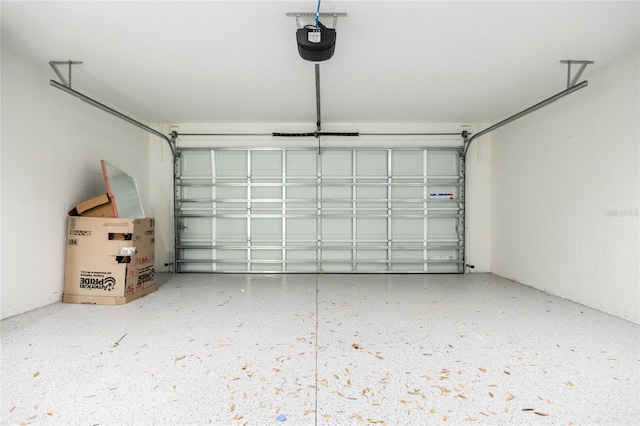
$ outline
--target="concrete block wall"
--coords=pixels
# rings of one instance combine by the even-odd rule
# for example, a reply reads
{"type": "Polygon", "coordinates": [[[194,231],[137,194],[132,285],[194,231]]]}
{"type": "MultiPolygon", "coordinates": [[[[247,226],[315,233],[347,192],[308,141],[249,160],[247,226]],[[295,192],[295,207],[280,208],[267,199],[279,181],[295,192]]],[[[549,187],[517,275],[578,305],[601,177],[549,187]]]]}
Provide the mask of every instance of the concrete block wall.
{"type": "Polygon", "coordinates": [[[589,82],[587,87],[492,133],[491,271],[499,275],[633,321],[640,324],[639,224],[640,162],[640,112],[639,108],[640,80],[640,57],[637,51],[614,63],[584,75],[589,82]]]}
{"type": "Polygon", "coordinates": [[[63,288],[66,221],[67,212],[78,202],[106,191],[99,160],[105,159],[136,178],[140,188],[143,205],[148,204],[148,163],[149,139],[146,132],[107,114],[51,86],[48,80],[57,78],[47,63],[37,64],[28,61],[3,47],[1,59],[2,102],[1,145],[1,215],[0,305],[2,318],[17,314],[61,300],[63,288]]]}

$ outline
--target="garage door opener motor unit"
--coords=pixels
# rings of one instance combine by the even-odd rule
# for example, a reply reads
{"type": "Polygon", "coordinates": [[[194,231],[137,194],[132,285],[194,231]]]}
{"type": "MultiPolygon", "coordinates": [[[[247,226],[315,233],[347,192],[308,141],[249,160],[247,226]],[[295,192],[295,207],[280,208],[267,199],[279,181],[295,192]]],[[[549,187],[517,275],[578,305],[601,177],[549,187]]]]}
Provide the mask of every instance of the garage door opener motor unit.
{"type": "Polygon", "coordinates": [[[305,12],[290,12],[286,13],[287,16],[296,18],[297,29],[296,32],[296,39],[299,55],[304,59],[309,61],[318,62],[327,60],[331,58],[335,51],[337,21],[338,17],[346,17],[347,13],[323,13],[319,12],[319,3],[317,13],[305,12]],[[332,18],[332,25],[330,28],[319,21],[320,17],[327,18],[332,18]],[[314,24],[309,24],[310,18],[314,18],[314,24]]]}
{"type": "Polygon", "coordinates": [[[296,35],[299,54],[305,60],[317,62],[329,59],[333,56],[335,50],[336,34],[335,29],[326,27],[319,21],[317,26],[308,25],[302,28],[296,30],[296,35]]]}

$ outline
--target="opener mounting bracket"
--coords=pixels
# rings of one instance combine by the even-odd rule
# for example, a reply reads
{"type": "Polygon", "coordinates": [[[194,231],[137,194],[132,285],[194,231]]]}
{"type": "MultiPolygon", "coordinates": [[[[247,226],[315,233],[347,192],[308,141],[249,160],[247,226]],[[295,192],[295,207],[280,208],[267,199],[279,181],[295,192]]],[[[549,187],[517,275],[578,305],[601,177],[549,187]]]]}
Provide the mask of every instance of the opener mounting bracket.
{"type": "Polygon", "coordinates": [[[297,28],[300,29],[304,27],[303,22],[299,19],[302,17],[311,17],[315,18],[316,16],[323,17],[333,17],[333,24],[331,28],[336,29],[337,25],[337,21],[338,17],[346,17],[347,13],[340,12],[338,13],[325,13],[303,12],[287,12],[285,16],[292,17],[296,17],[297,28]]]}

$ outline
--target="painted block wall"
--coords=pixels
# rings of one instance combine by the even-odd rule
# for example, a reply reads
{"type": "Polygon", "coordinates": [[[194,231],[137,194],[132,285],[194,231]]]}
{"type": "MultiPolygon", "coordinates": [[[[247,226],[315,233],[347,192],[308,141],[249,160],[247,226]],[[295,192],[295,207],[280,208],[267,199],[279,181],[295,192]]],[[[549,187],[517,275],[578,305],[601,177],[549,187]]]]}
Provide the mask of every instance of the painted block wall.
{"type": "Polygon", "coordinates": [[[491,271],[496,274],[629,320],[640,324],[639,223],[640,164],[639,55],[637,51],[614,63],[584,76],[590,82],[587,87],[497,131],[492,134],[491,271]]]}
{"type": "MultiPolygon", "coordinates": [[[[1,197],[2,207],[1,224],[0,297],[2,318],[14,315],[61,300],[63,288],[66,222],[67,212],[78,202],[106,191],[100,165],[101,158],[109,161],[137,179],[145,212],[148,204],[149,140],[147,133],[109,115],[51,86],[48,80],[57,78],[47,63],[37,65],[2,47],[1,56],[2,109],[1,144],[1,197]]],[[[82,90],[78,84],[75,78],[73,87],[82,90]]]]}
{"type": "MultiPolygon", "coordinates": [[[[490,268],[490,171],[491,146],[484,141],[471,148],[467,158],[468,190],[467,207],[470,213],[467,222],[467,261],[476,267],[470,272],[488,272],[490,268]]],[[[156,138],[156,142],[151,144],[150,153],[151,191],[154,195],[151,207],[157,220],[156,237],[156,269],[167,270],[161,263],[173,259],[172,192],[172,170],[171,155],[166,143],[158,143],[156,138]]],[[[167,135],[172,129],[182,133],[269,134],[274,131],[289,132],[305,132],[315,128],[315,123],[301,123],[176,123],[153,126],[167,135]]],[[[324,131],[354,131],[378,133],[459,132],[465,129],[475,133],[481,124],[441,123],[426,124],[412,123],[324,123],[324,131]]],[[[317,148],[317,142],[311,138],[235,137],[203,137],[178,138],[178,146],[255,147],[272,147],[276,148],[299,147],[317,148]]],[[[346,146],[367,147],[417,147],[435,144],[439,146],[460,146],[462,138],[457,136],[419,138],[414,136],[388,137],[363,136],[353,139],[327,138],[321,142],[324,147],[342,147],[346,146]]]]}

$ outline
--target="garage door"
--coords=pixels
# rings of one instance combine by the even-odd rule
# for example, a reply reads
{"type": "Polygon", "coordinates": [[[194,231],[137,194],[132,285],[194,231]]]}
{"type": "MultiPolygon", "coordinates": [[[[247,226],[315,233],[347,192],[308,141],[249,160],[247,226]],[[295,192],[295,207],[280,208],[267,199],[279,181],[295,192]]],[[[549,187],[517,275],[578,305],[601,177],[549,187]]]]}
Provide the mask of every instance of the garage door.
{"type": "Polygon", "coordinates": [[[235,149],[181,148],[178,153],[176,176],[176,267],[178,272],[256,272],[453,273],[464,272],[464,177],[460,150],[456,148],[386,149],[326,149],[319,153],[317,149],[235,149]]]}

